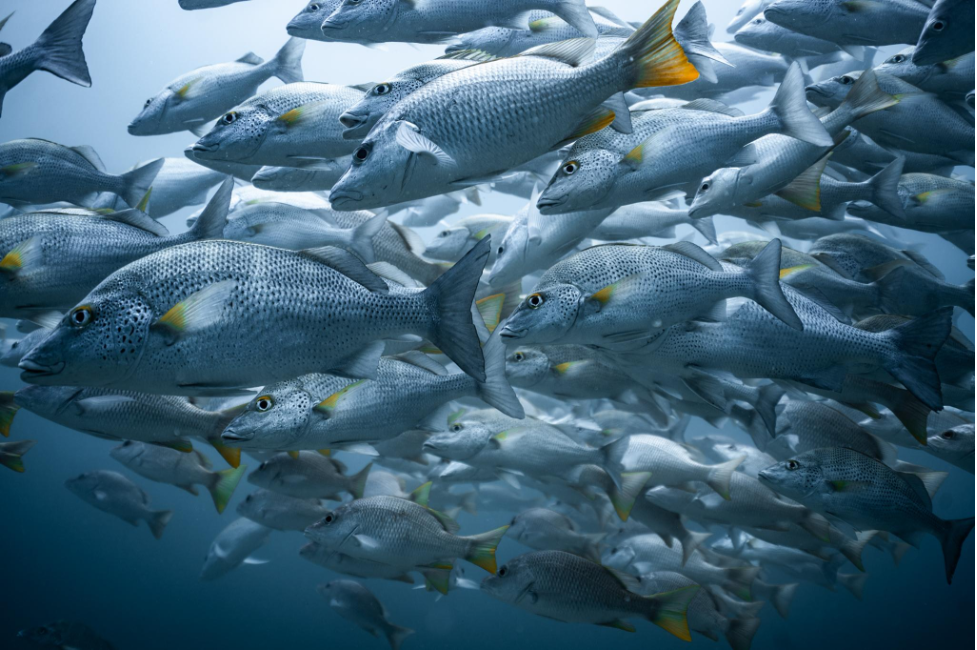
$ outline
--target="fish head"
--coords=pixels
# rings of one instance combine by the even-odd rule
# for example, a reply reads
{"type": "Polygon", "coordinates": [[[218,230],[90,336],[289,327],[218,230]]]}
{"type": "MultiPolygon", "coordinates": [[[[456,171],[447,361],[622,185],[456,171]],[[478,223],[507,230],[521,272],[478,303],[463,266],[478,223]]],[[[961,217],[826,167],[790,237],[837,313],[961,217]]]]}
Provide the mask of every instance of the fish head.
{"type": "Polygon", "coordinates": [[[590,209],[597,206],[607,197],[619,176],[631,170],[622,162],[621,155],[607,149],[595,148],[576,152],[571,151],[567,158],[556,171],[549,183],[537,201],[538,210],[544,214],[557,214],[590,209]]]}
{"type": "Polygon", "coordinates": [[[745,186],[752,184],[752,175],[744,168],[728,167],[717,170],[705,178],[700,184],[688,212],[690,218],[711,216],[736,205],[741,183],[745,186]]]}
{"type": "Polygon", "coordinates": [[[286,29],[291,36],[314,40],[321,40],[324,35],[321,28],[323,21],[341,4],[343,0],[312,0],[287,24],[286,29]]]}
{"type": "Polygon", "coordinates": [[[340,32],[343,38],[347,39],[352,35],[361,35],[375,33],[380,28],[387,25],[396,18],[398,6],[403,0],[342,0],[333,11],[321,24],[321,31],[327,37],[337,37],[340,32]]]}
{"type": "Polygon", "coordinates": [[[39,646],[63,646],[65,639],[62,631],[57,623],[25,629],[18,632],[17,637],[27,640],[39,646]]]}
{"type": "Polygon", "coordinates": [[[874,69],[877,75],[889,75],[905,79],[911,83],[915,80],[907,78],[919,69],[912,63],[912,57],[915,47],[910,46],[884,60],[881,64],[877,65],[874,69]]]}
{"type": "Polygon", "coordinates": [[[835,108],[843,102],[860,75],[856,70],[840,75],[806,86],[805,90],[808,101],[820,107],[835,108]]]}
{"type": "Polygon", "coordinates": [[[0,358],[0,365],[8,367],[16,367],[21,359],[41,340],[47,335],[47,330],[41,328],[27,334],[20,339],[10,341],[9,345],[0,358]]]}
{"type": "Polygon", "coordinates": [[[952,2],[945,2],[936,4],[930,12],[918,39],[916,60],[924,60],[940,53],[944,49],[941,45],[941,41],[947,38],[946,33],[963,24],[962,29],[966,30],[965,12],[961,11],[957,14],[958,8],[958,3],[952,2]]]}
{"type": "Polygon", "coordinates": [[[462,258],[478,241],[467,228],[460,226],[449,226],[438,233],[425,249],[423,256],[432,259],[453,262],[462,258]]]}
{"type": "Polygon", "coordinates": [[[782,39],[784,35],[793,33],[765,19],[764,15],[760,14],[745,24],[735,33],[734,38],[736,42],[746,46],[770,51],[782,39]]]}
{"type": "Polygon", "coordinates": [[[64,484],[67,489],[84,500],[93,502],[97,500],[95,494],[99,486],[99,478],[97,472],[86,472],[72,478],[65,480],[64,484]]]}
{"type": "Polygon", "coordinates": [[[770,4],[769,0],[746,0],[739,8],[730,22],[727,27],[727,32],[733,33],[741,27],[761,10],[765,4],[770,4]]]}
{"type": "Polygon", "coordinates": [[[516,339],[525,344],[536,343],[554,343],[566,338],[576,322],[582,305],[586,302],[584,292],[575,285],[563,283],[550,283],[530,294],[514,311],[505,322],[500,335],[506,339],[516,339]]]}
{"type": "Polygon", "coordinates": [[[151,323],[156,319],[152,308],[136,290],[126,287],[124,281],[104,283],[96,289],[80,304],[67,312],[59,324],[20,361],[21,378],[28,383],[46,385],[102,386],[122,381],[137,365],[148,343],[151,323]]]}
{"type": "Polygon", "coordinates": [[[181,102],[182,98],[179,93],[168,87],[156,95],[146,100],[142,109],[128,126],[129,134],[137,136],[158,135],[164,127],[167,114],[181,102]]]}
{"type": "Polygon", "coordinates": [[[929,436],[927,441],[928,451],[941,458],[963,459],[969,456],[972,462],[975,451],[975,429],[973,424],[963,424],[929,436]]]}
{"type": "Polygon", "coordinates": [[[775,464],[759,472],[758,477],[761,483],[790,498],[800,501],[818,491],[823,481],[823,474],[822,469],[812,454],[808,453],[775,464]]]}
{"type": "Polygon", "coordinates": [[[246,103],[226,113],[218,119],[210,131],[198,140],[192,147],[194,155],[203,160],[242,161],[251,158],[273,130],[287,130],[287,123],[279,119],[277,114],[259,101],[246,103]]]}
{"type": "Polygon", "coordinates": [[[365,93],[359,101],[340,115],[339,119],[345,128],[343,135],[344,139],[356,140],[364,138],[385,113],[397,103],[421,87],[424,83],[419,79],[413,78],[395,79],[379,83],[365,93]]]}
{"type": "Polygon", "coordinates": [[[536,348],[523,346],[509,352],[506,357],[506,375],[511,385],[516,387],[529,388],[538,384],[550,376],[552,365],[547,355],[541,350],[536,348]]]}
{"type": "Polygon", "coordinates": [[[330,201],[334,209],[347,211],[389,205],[414,197],[404,196],[404,189],[411,178],[425,173],[441,163],[428,156],[422,156],[407,149],[397,142],[397,131],[405,122],[398,120],[381,120],[353,153],[350,167],[333,187],[330,193],[330,201]]]}
{"type": "Polygon", "coordinates": [[[83,393],[84,389],[68,386],[49,386],[29,385],[18,390],[14,396],[14,402],[18,406],[46,418],[52,417],[63,411],[76,399],[83,393]]]}
{"type": "Polygon", "coordinates": [[[830,22],[846,20],[851,13],[842,6],[846,3],[836,0],[778,0],[764,9],[764,15],[770,21],[793,30],[802,32],[806,29],[814,28],[830,22]]]}
{"type": "Polygon", "coordinates": [[[338,551],[347,546],[352,547],[357,543],[353,536],[359,527],[355,511],[347,505],[342,505],[327,513],[320,519],[306,528],[304,532],[307,538],[333,551],[338,551]]]}
{"type": "Polygon", "coordinates": [[[496,432],[481,422],[469,420],[454,421],[446,431],[435,433],[424,442],[422,447],[423,451],[449,460],[462,461],[472,458],[488,446],[491,439],[496,432]]]}
{"type": "Polygon", "coordinates": [[[531,271],[535,268],[534,259],[534,254],[542,242],[542,235],[523,218],[516,218],[507,228],[495,250],[495,259],[489,272],[488,279],[489,284],[494,287],[501,287],[513,282],[531,271]]]}
{"type": "Polygon", "coordinates": [[[532,565],[526,559],[528,554],[513,558],[499,568],[495,574],[487,576],[481,581],[481,591],[504,602],[515,605],[534,605],[538,597],[533,589],[538,577],[534,574],[532,565]]]}
{"type": "Polygon", "coordinates": [[[139,459],[146,451],[146,444],[141,442],[127,440],[110,450],[109,455],[124,465],[131,466],[139,463],[139,459]]]}
{"type": "Polygon", "coordinates": [[[445,49],[445,54],[452,54],[463,51],[478,50],[497,56],[516,54],[508,52],[508,48],[518,33],[517,30],[503,27],[490,26],[453,37],[445,49]]]}
{"type": "Polygon", "coordinates": [[[312,418],[313,407],[318,403],[299,381],[292,380],[268,386],[261,390],[227,426],[221,435],[222,442],[237,447],[263,449],[290,449],[293,443],[304,434],[312,418]]]}
{"type": "Polygon", "coordinates": [[[613,569],[623,570],[630,566],[634,561],[637,555],[634,546],[625,541],[617,546],[612,547],[604,558],[603,564],[613,569]]]}

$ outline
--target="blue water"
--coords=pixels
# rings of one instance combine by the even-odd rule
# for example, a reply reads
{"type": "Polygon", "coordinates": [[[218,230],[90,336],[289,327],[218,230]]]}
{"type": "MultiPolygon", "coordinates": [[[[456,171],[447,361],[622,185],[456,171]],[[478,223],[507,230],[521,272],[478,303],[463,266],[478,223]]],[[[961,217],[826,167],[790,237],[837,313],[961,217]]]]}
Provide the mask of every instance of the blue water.
{"type": "MultiPolygon", "coordinates": [[[[307,541],[300,533],[274,533],[268,546],[257,552],[268,564],[242,567],[212,583],[197,580],[203,560],[213,537],[236,516],[234,508],[252,487],[244,482],[223,516],[217,516],[207,495],[195,498],[180,490],[129,475],[151,496],[153,507],[176,511],[161,541],[154,540],[142,523],[138,529],[86,505],[63,487],[63,480],[94,468],[128,472],[107,455],[113,444],[56,426],[22,410],[12,426],[12,439],[32,438],[38,443],[25,457],[26,474],[0,470],[0,556],[4,557],[0,606],[0,648],[17,648],[16,630],[60,619],[84,621],[122,650],[317,648],[386,648],[385,640],[372,638],[331,611],[314,586],[337,576],[299,558],[296,551],[307,541]]],[[[269,58],[287,38],[283,26],[302,6],[301,0],[256,0],[212,11],[182,12],[174,0],[99,0],[84,46],[95,86],[87,90],[39,72],[8,94],[0,127],[0,142],[26,136],[94,146],[110,170],[117,171],[158,156],[179,156],[194,137],[188,133],[149,138],[130,137],[125,127],[146,99],[177,75],[204,64],[232,60],[250,50],[269,58]]],[[[766,606],[754,649],[974,647],[974,541],[966,541],[953,586],[945,584],[940,546],[929,536],[920,549],[908,552],[897,569],[889,555],[869,547],[864,558],[869,577],[862,602],[843,589],[833,593],[806,583],[799,589],[787,621],[766,606]]],[[[532,616],[473,591],[458,590],[443,598],[399,583],[367,581],[397,624],[417,630],[404,644],[404,650],[613,648],[617,650],[690,647],[648,623],[638,622],[638,633],[556,622],[532,616]]],[[[376,51],[353,45],[309,43],[304,61],[306,79],[348,84],[382,80],[401,68],[438,56],[437,47],[390,45],[376,51]]],[[[933,504],[943,519],[974,515],[974,477],[921,452],[900,451],[900,458],[951,473],[933,504]]],[[[17,10],[2,36],[18,50],[32,40],[67,3],[59,1],[3,0],[0,15],[17,10]]],[[[911,233],[908,238],[957,284],[971,278],[962,253],[934,237],[911,233]]],[[[461,514],[462,532],[480,532],[509,522],[510,513],[461,514]]],[[[705,0],[718,39],[739,4],[730,0],[705,0]]],[[[601,2],[628,20],[642,20],[659,4],[614,0],[601,2]]],[[[522,202],[490,196],[482,207],[469,207],[459,214],[513,211],[522,202]]],[[[15,370],[1,369],[0,390],[15,390],[22,385],[15,370]]],[[[498,549],[500,563],[526,549],[506,538],[498,549]]],[[[185,212],[164,220],[173,231],[182,230],[185,212]]],[[[744,230],[742,222],[719,219],[719,230],[744,230]]],[[[695,421],[687,435],[713,433],[705,423],[695,421]]],[[[973,320],[965,317],[957,324],[973,339],[973,320]]],[[[466,575],[478,581],[485,572],[466,564],[466,575]]],[[[348,454],[345,459],[354,471],[364,460],[348,454]]],[[[695,647],[712,647],[709,640],[695,636],[695,647]]],[[[211,452],[215,466],[224,462],[211,452]]]]}

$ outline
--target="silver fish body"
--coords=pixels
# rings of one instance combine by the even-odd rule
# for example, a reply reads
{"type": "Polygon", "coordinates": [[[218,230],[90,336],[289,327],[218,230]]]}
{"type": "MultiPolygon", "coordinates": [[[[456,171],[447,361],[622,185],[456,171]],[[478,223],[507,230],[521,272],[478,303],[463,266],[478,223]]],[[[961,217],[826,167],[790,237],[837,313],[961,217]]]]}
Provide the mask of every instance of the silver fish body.
{"type": "Polygon", "coordinates": [[[136,527],[139,520],[145,520],[156,539],[160,538],[173,513],[169,510],[152,510],[149,505],[149,497],[142,489],[125,476],[116,472],[104,470],[100,470],[85,473],[65,481],[65,487],[82,500],[98,509],[117,517],[136,527]]]}
{"type": "Polygon", "coordinates": [[[792,30],[841,44],[874,46],[916,42],[928,14],[927,5],[909,0],[889,0],[885,2],[852,4],[839,0],[778,0],[764,9],[764,16],[770,21],[792,30]]]}
{"type": "Polygon", "coordinates": [[[371,591],[358,582],[346,579],[338,579],[319,585],[317,590],[335,612],[374,636],[382,634],[386,637],[393,650],[399,650],[401,641],[415,631],[391,623],[386,609],[371,591]]]}
{"type": "Polygon", "coordinates": [[[225,575],[235,568],[243,564],[256,562],[252,556],[255,551],[265,545],[269,539],[272,530],[241,516],[222,530],[212,542],[202,568],[200,578],[204,581],[214,580],[225,575]]]}
{"type": "Polygon", "coordinates": [[[263,489],[259,489],[247,496],[237,507],[238,514],[266,527],[282,531],[302,531],[327,513],[327,509],[320,505],[318,499],[302,499],[281,494],[263,489]]]}
{"type": "Polygon", "coordinates": [[[295,456],[285,453],[276,454],[261,463],[248,477],[248,482],[262,488],[297,498],[340,500],[341,493],[347,492],[355,498],[362,498],[370,469],[370,465],[354,475],[347,475],[343,464],[318,452],[304,451],[295,456]]]}

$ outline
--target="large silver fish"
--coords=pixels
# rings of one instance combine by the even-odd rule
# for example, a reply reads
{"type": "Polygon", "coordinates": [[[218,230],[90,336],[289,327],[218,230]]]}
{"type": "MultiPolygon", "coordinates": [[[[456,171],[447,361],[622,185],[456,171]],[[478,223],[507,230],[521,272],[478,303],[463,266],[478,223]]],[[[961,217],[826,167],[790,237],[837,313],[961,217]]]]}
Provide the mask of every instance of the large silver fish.
{"type": "MultiPolygon", "coordinates": [[[[73,83],[86,87],[91,86],[91,79],[82,45],[82,40],[94,10],[96,0],[76,0],[54,20],[34,43],[14,54],[10,45],[0,43],[0,115],[5,94],[35,71],[44,70],[73,83]]],[[[0,29],[9,20],[8,16],[0,22],[0,29]]]]}
{"type": "Polygon", "coordinates": [[[909,44],[916,43],[928,15],[928,9],[925,3],[914,0],[886,0],[882,2],[847,2],[843,0],[778,0],[764,9],[766,19],[794,31],[841,44],[876,46],[905,43],[909,44]]]}
{"type": "Polygon", "coordinates": [[[392,289],[351,254],[328,247],[300,253],[231,241],[193,242],[152,254],[115,272],[69,313],[51,335],[19,362],[30,383],[117,386],[165,394],[235,393],[246,387],[276,382],[317,370],[341,368],[353,376],[373,376],[384,347],[381,339],[408,334],[427,338],[452,358],[463,370],[482,381],[485,376],[482,354],[471,311],[475,287],[488,253],[486,239],[428,289],[392,289]],[[235,327],[237,334],[229,336],[229,327],[235,327]]]}
{"type": "Polygon", "coordinates": [[[918,65],[934,64],[952,59],[963,54],[974,51],[974,36],[970,26],[974,24],[974,7],[968,0],[935,0],[919,36],[913,56],[913,61],[918,65]]]}

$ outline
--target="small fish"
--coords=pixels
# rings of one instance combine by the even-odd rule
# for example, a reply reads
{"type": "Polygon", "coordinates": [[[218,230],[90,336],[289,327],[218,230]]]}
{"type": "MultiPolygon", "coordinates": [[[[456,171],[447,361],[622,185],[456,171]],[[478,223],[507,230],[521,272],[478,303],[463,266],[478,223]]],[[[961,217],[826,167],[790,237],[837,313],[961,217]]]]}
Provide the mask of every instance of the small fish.
{"type": "Polygon", "coordinates": [[[955,58],[926,65],[918,65],[913,62],[915,47],[908,47],[884,60],[884,62],[874,67],[876,74],[888,75],[899,78],[924,91],[934,93],[945,99],[959,99],[972,90],[975,62],[974,52],[970,52],[955,58]]]}
{"type": "Polygon", "coordinates": [[[760,479],[777,491],[818,511],[828,513],[861,530],[882,530],[892,532],[917,546],[926,533],[936,536],[943,548],[947,583],[951,582],[964,543],[974,526],[974,517],[946,521],[933,514],[931,498],[922,480],[916,475],[896,472],[878,461],[853,450],[842,448],[824,448],[810,451],[768,468],[760,473],[760,479]]]}
{"type": "Polygon", "coordinates": [[[690,226],[699,232],[710,243],[717,243],[716,226],[710,218],[691,219],[687,209],[681,199],[670,202],[642,202],[621,207],[605,219],[591,233],[592,239],[608,242],[619,242],[649,237],[667,239],[676,237],[675,226],[684,225],[690,226]]]}
{"type": "Polygon", "coordinates": [[[797,32],[842,44],[873,46],[915,43],[923,28],[928,12],[927,4],[913,0],[887,0],[880,2],[873,0],[777,0],[764,9],[765,19],[797,32]]]}
{"type": "Polygon", "coordinates": [[[898,200],[904,214],[902,218],[895,217],[885,210],[865,201],[857,201],[848,205],[848,214],[876,222],[905,227],[924,232],[947,233],[970,230],[973,226],[974,198],[974,185],[966,181],[930,174],[912,174],[903,174],[898,181],[898,200]]]}
{"type": "Polygon", "coordinates": [[[19,473],[25,472],[25,467],[22,460],[23,455],[27,453],[37,442],[33,440],[23,440],[19,441],[0,442],[0,464],[7,468],[19,473]]]}
{"type": "Polygon", "coordinates": [[[222,237],[226,221],[228,204],[233,183],[227,180],[192,229],[171,237],[166,228],[138,209],[103,214],[91,212],[55,211],[24,214],[4,219],[0,224],[0,271],[6,280],[0,289],[0,315],[16,318],[29,318],[51,311],[63,312],[74,305],[116,270],[149,254],[189,242],[222,237]]]}
{"type": "Polygon", "coordinates": [[[237,486],[247,469],[245,465],[215,472],[210,469],[208,460],[198,451],[186,453],[160,446],[128,440],[110,451],[110,456],[141,476],[153,481],[174,485],[196,496],[195,485],[202,485],[210,492],[219,515],[225,509],[237,486]]]}
{"type": "Polygon", "coordinates": [[[759,14],[768,6],[776,0],[745,0],[742,4],[725,30],[729,33],[734,34],[748,22],[754,18],[759,14]]]}
{"type": "Polygon", "coordinates": [[[919,36],[913,56],[913,62],[919,65],[934,64],[952,59],[966,53],[974,51],[974,39],[969,26],[974,23],[974,9],[967,0],[935,0],[919,36]]]}
{"type": "Polygon", "coordinates": [[[332,41],[333,39],[325,35],[321,27],[322,23],[344,0],[312,0],[297,14],[290,20],[286,27],[286,31],[292,36],[309,40],[332,41]]]}
{"type": "Polygon", "coordinates": [[[927,451],[932,454],[974,475],[974,454],[975,444],[974,425],[970,423],[959,425],[929,436],[927,442],[927,451]]]}
{"type": "Polygon", "coordinates": [[[483,238],[494,235],[499,239],[512,221],[513,217],[491,214],[481,214],[463,218],[442,230],[428,243],[424,251],[424,256],[431,259],[449,262],[455,262],[460,259],[483,238]]]}
{"type": "Polygon", "coordinates": [[[329,510],[320,505],[319,499],[296,498],[260,488],[247,496],[237,507],[238,514],[264,526],[281,531],[302,531],[323,517],[329,510]]]}
{"type": "Polygon", "coordinates": [[[455,534],[459,529],[456,522],[442,514],[402,498],[385,496],[363,498],[341,505],[307,528],[306,536],[325,547],[357,558],[371,560],[407,569],[437,565],[458,558],[464,559],[492,573],[496,570],[495,551],[508,526],[477,535],[462,537],[455,534]]]}
{"type": "Polygon", "coordinates": [[[156,220],[174,213],[183,208],[207,203],[209,190],[218,185],[226,178],[224,174],[207,168],[186,158],[166,157],[162,168],[153,181],[151,194],[147,207],[147,213],[156,220]]]}
{"type": "Polygon", "coordinates": [[[139,115],[128,126],[129,134],[139,136],[158,135],[188,130],[201,135],[208,129],[208,125],[233,107],[255,95],[259,86],[272,77],[279,77],[286,85],[303,81],[301,61],[304,50],[304,40],[291,38],[271,61],[266,62],[256,55],[250,52],[236,61],[202,67],[176,78],[157,94],[147,100],[139,115]]]}
{"type": "Polygon", "coordinates": [[[783,57],[774,53],[763,52],[732,42],[714,43],[714,48],[729,65],[712,66],[714,81],[702,75],[697,79],[687,84],[656,89],[655,93],[663,96],[688,102],[703,98],[719,100],[742,99],[752,99],[757,93],[782,81],[789,67],[789,62],[783,57]]]}
{"type": "Polygon", "coordinates": [[[344,367],[349,374],[373,377],[384,346],[380,339],[408,334],[424,336],[480,382],[485,379],[483,356],[471,313],[474,289],[489,251],[487,239],[427,289],[392,289],[353,255],[328,247],[300,253],[250,244],[220,240],[189,243],[152,254],[117,271],[74,308],[50,335],[19,362],[31,383],[115,386],[162,394],[239,394],[244,387],[271,383],[312,371],[344,367]],[[277,359],[273,367],[265,362],[272,354],[277,359]],[[136,367],[155,368],[152,372],[136,371],[136,367]],[[238,333],[229,335],[232,323],[238,333]]]}
{"type": "Polygon", "coordinates": [[[600,561],[599,545],[607,533],[585,534],[578,532],[576,523],[565,515],[543,508],[534,508],[522,512],[514,517],[507,535],[519,542],[535,550],[562,550],[596,562],[600,561]]]}
{"type": "MultiPolygon", "coordinates": [[[[797,32],[767,20],[761,12],[738,29],[734,35],[735,42],[746,46],[769,52],[778,53],[793,59],[807,57],[817,57],[840,52],[842,47],[836,43],[797,32]]],[[[865,54],[857,51],[857,46],[844,46],[854,54],[865,54]]]]}
{"type": "Polygon", "coordinates": [[[340,579],[318,585],[317,591],[326,600],[331,608],[342,617],[360,627],[375,637],[382,634],[387,640],[393,650],[398,650],[406,637],[414,633],[414,630],[396,625],[389,621],[389,615],[385,608],[372,592],[360,583],[352,580],[340,579]]]}
{"type": "Polygon", "coordinates": [[[347,492],[355,499],[363,497],[372,464],[368,464],[364,469],[352,475],[345,474],[345,465],[318,452],[302,451],[293,455],[286,453],[275,454],[260,464],[248,477],[248,482],[262,488],[297,498],[340,500],[341,492],[347,492]]]}
{"type": "Polygon", "coordinates": [[[26,334],[20,339],[5,342],[9,345],[1,358],[0,356],[0,365],[8,367],[17,367],[20,359],[30,351],[33,347],[47,336],[48,330],[42,326],[26,334]]]}
{"type": "Polygon", "coordinates": [[[310,161],[330,160],[348,155],[357,148],[358,142],[343,139],[339,117],[358,100],[363,90],[359,88],[320,83],[299,82],[273,88],[236,105],[222,116],[193,146],[196,156],[205,160],[217,160],[263,166],[287,166],[310,161]]]}
{"type": "Polygon", "coordinates": [[[241,516],[223,529],[212,542],[201,570],[200,579],[204,581],[212,581],[225,575],[242,564],[262,564],[266,561],[255,559],[253,553],[267,543],[272,530],[241,516]]]}
{"type": "MultiPolygon", "coordinates": [[[[14,54],[7,45],[0,53],[0,115],[2,111],[3,99],[8,92],[35,71],[43,70],[83,87],[90,87],[92,82],[82,46],[82,41],[97,0],[76,0],[54,20],[34,43],[14,54]]],[[[11,16],[7,15],[0,24],[0,29],[11,16]]]]}
{"type": "Polygon", "coordinates": [[[155,538],[160,539],[173,514],[172,510],[152,510],[149,505],[149,496],[136,484],[120,473],[106,470],[98,470],[84,473],[65,481],[65,487],[85,502],[136,527],[140,519],[145,520],[155,538]]]}
{"type": "Polygon", "coordinates": [[[680,639],[691,640],[686,613],[689,603],[698,591],[697,585],[650,596],[638,596],[634,591],[638,586],[638,581],[594,562],[562,551],[551,550],[531,552],[514,558],[500,568],[498,574],[482,579],[481,590],[493,597],[538,615],[564,622],[594,624],[634,632],[635,628],[625,619],[637,617],[647,619],[680,639]]]}
{"type": "Polygon", "coordinates": [[[114,646],[95,632],[92,628],[82,622],[60,620],[43,626],[21,630],[16,636],[40,647],[52,647],[67,650],[113,650],[114,646]]]}
{"type": "MultiPolygon", "coordinates": [[[[332,571],[356,577],[381,579],[413,584],[415,580],[401,568],[393,567],[377,562],[356,558],[337,552],[315,542],[310,542],[300,547],[299,556],[308,561],[332,571]]],[[[420,572],[446,572],[440,569],[424,569],[420,572]]]]}
{"type": "Polygon", "coordinates": [[[163,165],[163,160],[159,159],[122,175],[114,175],[107,173],[99,157],[90,146],[69,147],[44,140],[31,138],[10,141],[0,145],[0,201],[15,206],[63,201],[90,208],[99,192],[110,192],[117,195],[130,207],[138,206],[149,190],[156,175],[163,165]]]}

